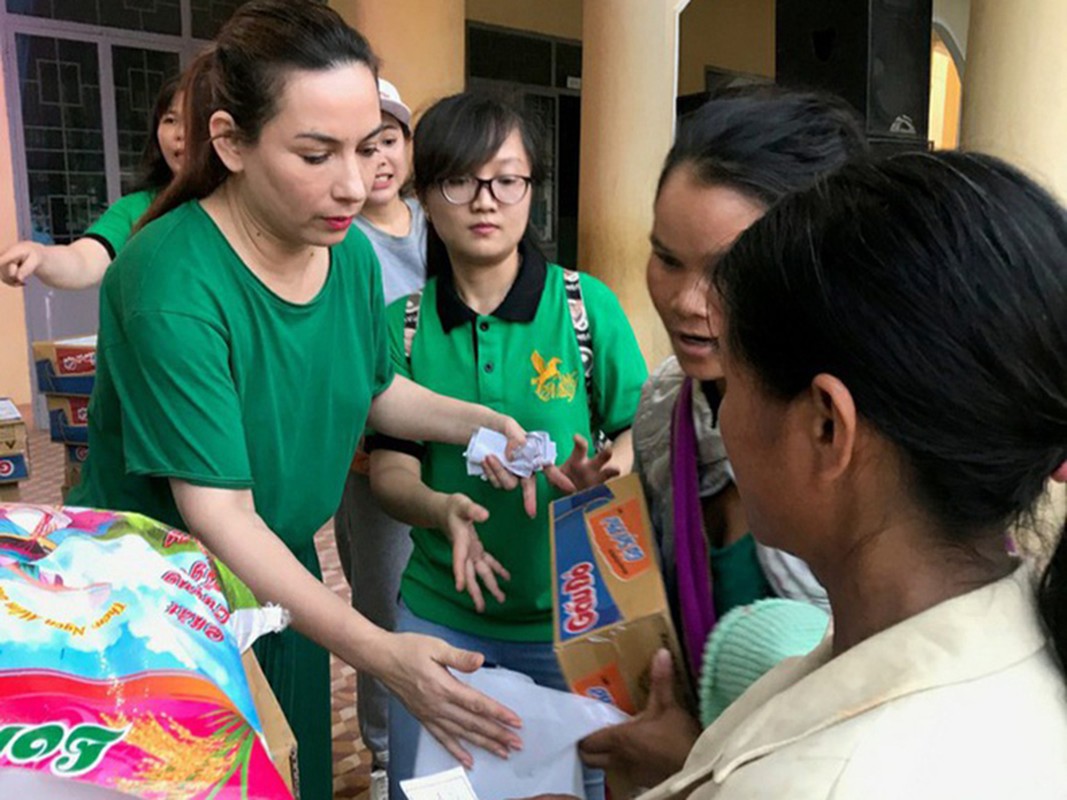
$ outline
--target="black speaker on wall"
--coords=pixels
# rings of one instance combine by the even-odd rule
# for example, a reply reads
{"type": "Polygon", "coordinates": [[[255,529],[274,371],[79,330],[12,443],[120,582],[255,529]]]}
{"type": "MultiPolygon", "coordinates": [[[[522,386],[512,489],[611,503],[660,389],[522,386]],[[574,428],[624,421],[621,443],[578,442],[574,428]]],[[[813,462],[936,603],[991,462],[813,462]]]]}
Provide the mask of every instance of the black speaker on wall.
{"type": "Polygon", "coordinates": [[[881,139],[896,140],[905,146],[925,147],[928,133],[932,14],[932,0],[776,0],[776,82],[781,85],[824,89],[838,94],[851,103],[864,118],[868,135],[875,141],[881,139]]]}

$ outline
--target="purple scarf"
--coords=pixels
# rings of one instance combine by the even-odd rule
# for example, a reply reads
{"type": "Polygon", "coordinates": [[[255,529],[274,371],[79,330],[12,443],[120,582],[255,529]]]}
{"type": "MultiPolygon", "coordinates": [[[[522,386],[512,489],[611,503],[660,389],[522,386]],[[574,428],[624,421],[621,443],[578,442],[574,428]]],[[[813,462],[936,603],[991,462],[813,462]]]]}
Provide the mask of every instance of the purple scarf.
{"type": "Polygon", "coordinates": [[[700,675],[705,642],[716,621],[712,592],[712,581],[699,490],[697,437],[693,419],[693,380],[687,377],[683,383],[674,408],[671,433],[671,465],[675,566],[681,615],[683,640],[693,675],[700,675]]]}

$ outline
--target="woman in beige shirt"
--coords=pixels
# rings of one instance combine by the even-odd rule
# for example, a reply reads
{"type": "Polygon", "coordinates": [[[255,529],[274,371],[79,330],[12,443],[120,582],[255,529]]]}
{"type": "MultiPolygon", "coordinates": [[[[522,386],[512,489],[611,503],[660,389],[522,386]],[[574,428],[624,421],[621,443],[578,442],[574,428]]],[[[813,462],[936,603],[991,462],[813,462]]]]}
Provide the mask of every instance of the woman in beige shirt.
{"type": "Polygon", "coordinates": [[[808,656],[785,661],[754,685],[701,736],[682,771],[645,795],[646,800],[688,797],[703,800],[1005,800],[1061,800],[1067,796],[1067,546],[1059,535],[1044,574],[1011,554],[1005,531],[1032,510],[1049,479],[1067,481],[1067,214],[1050,196],[1020,173],[992,157],[948,152],[911,154],[848,167],[810,191],[783,201],[743,235],[716,269],[712,327],[719,340],[727,387],[720,414],[722,432],[749,520],[760,541],[802,557],[827,590],[835,618],[831,635],[808,656]]]}

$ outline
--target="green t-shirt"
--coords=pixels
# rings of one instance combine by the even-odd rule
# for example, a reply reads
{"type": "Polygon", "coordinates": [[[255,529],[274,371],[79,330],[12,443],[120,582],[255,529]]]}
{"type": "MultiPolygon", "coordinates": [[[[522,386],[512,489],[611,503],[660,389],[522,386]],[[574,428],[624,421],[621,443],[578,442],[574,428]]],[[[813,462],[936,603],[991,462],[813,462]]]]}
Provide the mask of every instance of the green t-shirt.
{"type": "Polygon", "coordinates": [[[144,190],[125,195],[109,207],[99,219],[88,228],[84,235],[101,243],[106,248],[113,260],[124,246],[130,237],[133,228],[149,207],[158,193],[154,190],[144,190]]]}
{"type": "Polygon", "coordinates": [[[191,201],[146,226],[123,250],[107,272],[102,286],[96,381],[89,411],[90,454],[82,482],[69,499],[72,504],[136,511],[183,528],[167,479],[173,476],[199,485],[253,490],[257,512],[293,550],[311,545],[313,535],[338,507],[348,467],[373,398],[392,381],[378,262],[366,237],[354,227],[342,243],[331,248],[329,274],[319,294],[306,304],[291,304],[273,293],[245,266],[197,201],[191,201]]]}
{"type": "Polygon", "coordinates": [[[734,607],[749,604],[763,598],[773,597],[774,593],[759,562],[756,551],[756,541],[751,533],[746,533],[743,537],[721,548],[712,548],[709,557],[711,566],[713,597],[716,615],[720,619],[734,607]]]}
{"type": "MultiPolygon", "coordinates": [[[[403,347],[405,298],[390,305],[386,315],[396,371],[441,394],[483,404],[514,417],[527,430],[546,430],[557,444],[559,464],[571,454],[575,432],[590,440],[590,414],[578,346],[567,304],[562,269],[527,251],[518,278],[500,307],[489,315],[477,315],[461,302],[447,276],[429,281],[422,295],[419,325],[412,344],[410,368],[403,347]]],[[[552,584],[548,502],[558,496],[541,473],[537,477],[538,514],[533,521],[523,511],[521,491],[503,492],[478,478],[467,476],[463,446],[428,443],[422,458],[422,477],[429,486],[444,493],[462,492],[490,511],[490,519],[477,527],[483,544],[513,576],[503,587],[507,598],[502,606],[486,592],[486,612],[478,615],[468,594],[455,592],[450,543],[438,530],[413,529],[414,551],[403,577],[401,596],[410,609],[422,618],[476,635],[511,641],[551,641],[552,584]]],[[[630,428],[647,370],[632,330],[614,294],[598,280],[582,274],[581,284],[591,329],[594,354],[594,383],[602,429],[610,435],[630,428]]]]}

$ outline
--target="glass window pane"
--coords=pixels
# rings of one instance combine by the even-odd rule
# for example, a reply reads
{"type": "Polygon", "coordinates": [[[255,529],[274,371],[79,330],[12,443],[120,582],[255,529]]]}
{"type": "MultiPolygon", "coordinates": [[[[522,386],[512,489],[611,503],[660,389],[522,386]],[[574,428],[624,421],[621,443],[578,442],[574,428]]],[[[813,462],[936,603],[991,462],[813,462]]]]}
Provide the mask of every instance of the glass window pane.
{"type": "Polygon", "coordinates": [[[137,48],[113,46],[112,54],[122,195],[133,191],[140,177],[140,164],[143,151],[150,135],[154,135],[154,131],[149,131],[155,101],[164,82],[181,70],[178,53],[137,48]]]}
{"type": "Polygon", "coordinates": [[[47,236],[57,243],[67,243],[78,237],[105,209],[107,200],[97,49],[92,43],[17,34],[16,52],[30,195],[30,209],[34,236],[47,236]]]}
{"type": "Polygon", "coordinates": [[[556,191],[555,182],[556,120],[557,97],[528,93],[523,96],[523,105],[526,111],[540,122],[545,145],[543,149],[546,160],[545,167],[546,174],[544,182],[540,185],[535,193],[531,206],[530,223],[547,253],[554,256],[556,239],[555,218],[556,191]]]}
{"type": "Polygon", "coordinates": [[[12,13],[131,30],[174,35],[181,35],[180,0],[6,0],[7,10],[12,13]]]}
{"type": "Polygon", "coordinates": [[[192,37],[202,39],[209,40],[214,38],[221,27],[246,0],[191,0],[192,24],[192,37]]]}
{"type": "Polygon", "coordinates": [[[557,88],[568,89],[579,89],[582,70],[581,60],[582,56],[581,44],[556,43],[556,79],[555,84],[557,88]]]}
{"type": "Polygon", "coordinates": [[[552,63],[552,42],[544,39],[477,27],[469,25],[467,38],[469,66],[469,76],[473,78],[484,78],[532,85],[553,86],[552,63]]]}

